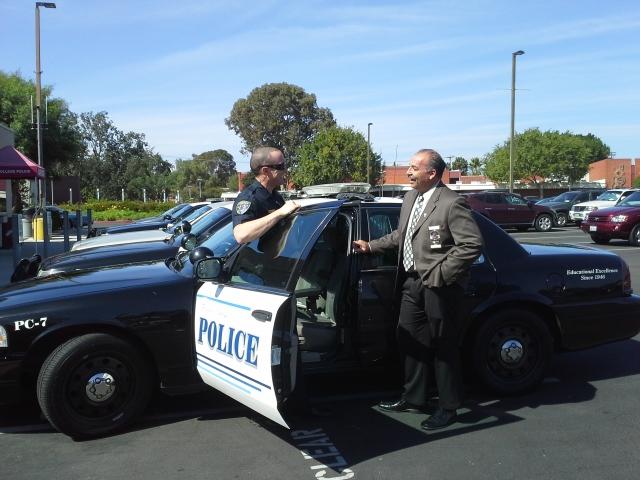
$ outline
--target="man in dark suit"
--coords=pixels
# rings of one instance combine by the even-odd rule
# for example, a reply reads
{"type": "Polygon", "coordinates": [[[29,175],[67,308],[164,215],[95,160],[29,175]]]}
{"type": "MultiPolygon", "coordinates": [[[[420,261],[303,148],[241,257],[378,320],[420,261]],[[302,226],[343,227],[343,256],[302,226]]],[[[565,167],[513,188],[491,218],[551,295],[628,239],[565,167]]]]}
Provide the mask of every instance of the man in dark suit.
{"type": "Polygon", "coordinates": [[[394,248],[399,249],[398,266],[401,295],[399,321],[397,331],[398,346],[404,362],[404,388],[402,398],[392,402],[380,402],[380,408],[390,411],[427,410],[430,369],[432,365],[439,396],[438,408],[421,424],[424,429],[431,430],[444,427],[454,422],[462,397],[461,365],[459,348],[460,326],[458,308],[463,298],[465,285],[468,280],[470,267],[481,253],[482,236],[464,199],[444,185],[440,180],[447,165],[436,151],[423,148],[412,157],[407,173],[413,190],[405,195],[401,211],[398,229],[385,236],[370,242],[356,240],[353,248],[360,253],[377,253],[394,248]]]}

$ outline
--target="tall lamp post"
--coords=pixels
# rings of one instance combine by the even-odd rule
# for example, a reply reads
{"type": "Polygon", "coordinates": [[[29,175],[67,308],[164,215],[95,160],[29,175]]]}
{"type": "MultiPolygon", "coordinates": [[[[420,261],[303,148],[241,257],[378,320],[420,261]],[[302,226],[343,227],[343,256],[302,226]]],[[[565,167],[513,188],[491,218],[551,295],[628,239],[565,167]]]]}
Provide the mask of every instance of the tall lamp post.
{"type": "MultiPolygon", "coordinates": [[[[36,120],[37,142],[37,161],[39,166],[44,168],[43,165],[42,138],[41,109],[41,77],[40,52],[40,12],[39,7],[50,8],[56,8],[56,4],[49,2],[36,2],[35,7],[35,32],[36,54],[36,120]]],[[[40,179],[37,180],[37,200],[40,207],[44,207],[44,185],[40,179]]]]}
{"type": "Polygon", "coordinates": [[[509,192],[513,193],[513,165],[515,161],[514,136],[515,131],[515,92],[516,70],[516,57],[525,53],[524,51],[520,50],[512,53],[512,75],[511,98],[511,120],[510,139],[509,162],[509,192]]]}
{"type": "Polygon", "coordinates": [[[368,144],[367,153],[367,183],[371,184],[370,183],[370,152],[371,148],[370,139],[370,129],[373,124],[374,123],[369,122],[367,126],[367,146],[368,144]]]}

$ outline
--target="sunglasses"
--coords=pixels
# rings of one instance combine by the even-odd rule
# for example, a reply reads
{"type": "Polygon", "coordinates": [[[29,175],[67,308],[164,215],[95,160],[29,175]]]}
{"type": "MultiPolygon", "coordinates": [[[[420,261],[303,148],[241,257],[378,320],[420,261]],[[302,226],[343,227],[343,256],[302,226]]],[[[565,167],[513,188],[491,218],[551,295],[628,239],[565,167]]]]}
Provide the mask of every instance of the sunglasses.
{"type": "Polygon", "coordinates": [[[280,163],[282,164],[270,165],[261,165],[260,168],[265,167],[276,170],[280,171],[285,170],[286,166],[284,163],[280,163]]]}

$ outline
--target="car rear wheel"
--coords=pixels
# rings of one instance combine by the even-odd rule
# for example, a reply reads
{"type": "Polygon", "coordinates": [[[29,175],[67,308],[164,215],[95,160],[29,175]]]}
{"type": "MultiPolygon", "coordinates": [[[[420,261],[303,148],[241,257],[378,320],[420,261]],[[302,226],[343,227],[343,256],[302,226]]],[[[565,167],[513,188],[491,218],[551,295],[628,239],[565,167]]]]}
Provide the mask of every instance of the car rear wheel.
{"type": "Polygon", "coordinates": [[[479,329],[474,344],[472,357],[475,370],[479,380],[492,391],[501,394],[517,394],[525,392],[535,387],[541,382],[552,352],[552,340],[550,332],[543,320],[531,312],[517,309],[510,309],[498,312],[488,319],[479,329]]]}
{"type": "Polygon", "coordinates": [[[151,398],[153,371],[148,360],[126,341],[108,334],[96,333],[76,337],[57,347],[44,362],[38,377],[37,388],[38,401],[44,415],[56,429],[74,438],[87,438],[109,434],[125,426],[142,413],[151,398]]]}
{"type": "Polygon", "coordinates": [[[559,211],[556,215],[556,225],[559,227],[563,227],[567,224],[568,218],[567,219],[567,214],[560,212],[559,211]]]}
{"type": "Polygon", "coordinates": [[[631,246],[640,246],[640,224],[637,224],[632,230],[629,237],[629,242],[631,246]]]}
{"type": "Polygon", "coordinates": [[[547,214],[541,214],[536,218],[535,223],[535,228],[537,231],[544,232],[550,231],[553,225],[552,217],[547,214]]]}
{"type": "Polygon", "coordinates": [[[593,242],[597,244],[608,244],[610,240],[610,238],[608,238],[596,235],[590,235],[593,242]]]}

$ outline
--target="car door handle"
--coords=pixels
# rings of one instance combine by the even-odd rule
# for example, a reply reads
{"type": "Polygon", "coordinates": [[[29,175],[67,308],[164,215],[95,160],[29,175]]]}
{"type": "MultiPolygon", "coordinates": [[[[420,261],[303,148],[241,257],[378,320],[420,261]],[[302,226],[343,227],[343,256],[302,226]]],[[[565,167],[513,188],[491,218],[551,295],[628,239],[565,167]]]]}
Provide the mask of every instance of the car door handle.
{"type": "Polygon", "coordinates": [[[255,310],[250,314],[257,320],[266,322],[271,321],[272,317],[272,313],[267,311],[259,310],[255,310]]]}

